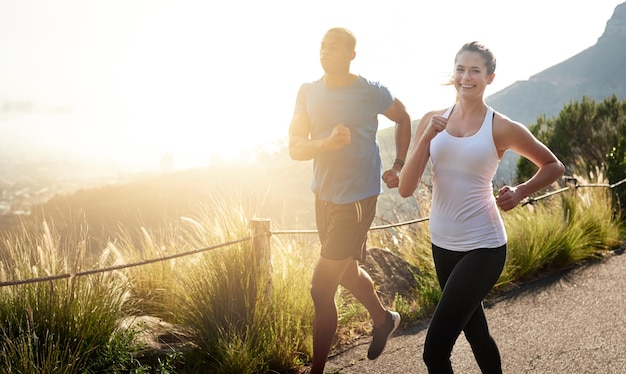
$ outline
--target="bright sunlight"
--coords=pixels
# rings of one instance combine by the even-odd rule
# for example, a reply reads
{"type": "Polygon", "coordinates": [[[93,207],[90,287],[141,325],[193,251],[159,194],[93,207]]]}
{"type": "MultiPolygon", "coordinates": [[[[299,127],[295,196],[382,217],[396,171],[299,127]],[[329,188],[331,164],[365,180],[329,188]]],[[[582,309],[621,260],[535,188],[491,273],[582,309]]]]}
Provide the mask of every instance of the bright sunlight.
{"type": "MultiPolygon", "coordinates": [[[[513,12],[505,2],[487,0],[471,3],[456,1],[408,5],[405,1],[393,0],[381,7],[379,2],[354,0],[335,2],[328,0],[312,3],[281,0],[262,2],[243,0],[228,2],[146,0],[122,1],[63,0],[52,3],[39,0],[0,1],[0,48],[7,52],[0,62],[0,120],[5,138],[0,145],[31,156],[64,157],[157,167],[163,154],[172,154],[176,169],[205,166],[216,160],[251,159],[259,146],[270,147],[286,137],[298,87],[303,82],[318,79],[323,74],[318,61],[319,41],[329,27],[344,26],[355,32],[358,40],[353,72],[384,83],[404,102],[414,120],[430,110],[448,105],[455,96],[451,88],[440,85],[448,78],[456,50],[469,39],[481,41],[492,48],[498,57],[498,73],[488,95],[566,59],[594,43],[619,0],[590,4],[559,1],[549,2],[534,0],[513,12]],[[558,14],[560,33],[544,33],[545,29],[528,26],[549,24],[558,14]],[[493,16],[486,22],[480,10],[487,9],[493,16]],[[559,17],[564,6],[568,6],[568,18],[559,17]],[[10,107],[30,109],[5,114],[10,107]],[[534,46],[532,51],[521,50],[522,46],[534,46]],[[538,58],[519,58],[529,53],[538,58]],[[501,30],[525,30],[506,33],[501,30]]],[[[393,125],[382,118],[381,128],[393,125]]]]}

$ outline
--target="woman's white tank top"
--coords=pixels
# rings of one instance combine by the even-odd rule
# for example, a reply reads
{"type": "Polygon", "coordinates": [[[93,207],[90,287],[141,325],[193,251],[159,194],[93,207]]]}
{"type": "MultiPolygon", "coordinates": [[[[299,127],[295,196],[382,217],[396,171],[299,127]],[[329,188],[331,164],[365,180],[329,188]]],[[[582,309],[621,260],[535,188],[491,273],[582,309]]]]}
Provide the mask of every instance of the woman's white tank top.
{"type": "MultiPolygon", "coordinates": [[[[489,107],[480,129],[473,135],[465,137],[456,137],[443,130],[430,142],[430,152],[432,164],[433,184],[431,211],[429,222],[432,242],[439,247],[456,251],[468,251],[481,248],[497,248],[507,243],[507,236],[499,210],[496,204],[493,189],[493,179],[500,161],[493,137],[492,127],[494,114],[493,109],[489,107]]],[[[455,106],[451,106],[444,114],[447,119],[455,106]]]]}

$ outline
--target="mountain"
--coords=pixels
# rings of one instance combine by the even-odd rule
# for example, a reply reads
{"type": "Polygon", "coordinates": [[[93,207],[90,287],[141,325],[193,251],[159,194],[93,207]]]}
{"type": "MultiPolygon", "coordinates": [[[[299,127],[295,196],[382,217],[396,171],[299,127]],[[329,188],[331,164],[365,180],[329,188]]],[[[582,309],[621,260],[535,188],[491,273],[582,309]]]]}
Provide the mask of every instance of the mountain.
{"type": "MultiPolygon", "coordinates": [[[[550,118],[558,115],[564,106],[574,101],[581,101],[584,96],[600,101],[614,94],[619,99],[626,99],[626,2],[616,7],[612,16],[607,23],[603,34],[594,45],[564,61],[530,77],[528,81],[519,81],[486,98],[486,103],[507,116],[528,126],[536,122],[539,116],[550,118]]],[[[496,186],[513,182],[519,155],[506,151],[495,177],[496,186]]]]}
{"type": "MultiPolygon", "coordinates": [[[[486,98],[486,102],[495,109],[515,120],[523,123],[527,126],[535,122],[538,116],[544,115],[549,118],[558,115],[564,105],[568,104],[572,101],[581,101],[584,95],[600,102],[605,98],[614,94],[620,99],[626,99],[626,2],[616,7],[612,16],[607,23],[603,34],[594,45],[564,61],[530,77],[528,81],[519,81],[496,93],[486,98]]],[[[523,53],[532,55],[532,47],[523,53]]]]}

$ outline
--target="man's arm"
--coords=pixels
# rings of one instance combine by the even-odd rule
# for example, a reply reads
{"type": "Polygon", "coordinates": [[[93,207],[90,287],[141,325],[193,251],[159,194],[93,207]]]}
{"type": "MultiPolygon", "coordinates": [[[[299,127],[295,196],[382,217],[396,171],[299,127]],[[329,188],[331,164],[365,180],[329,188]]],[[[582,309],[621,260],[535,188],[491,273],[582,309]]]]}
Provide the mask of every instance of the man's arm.
{"type": "Polygon", "coordinates": [[[396,157],[392,168],[383,173],[383,180],[389,188],[397,187],[399,182],[399,174],[404,164],[409,148],[411,137],[411,119],[403,103],[396,98],[384,114],[388,118],[396,123],[395,128],[395,135],[396,157]]]}
{"type": "Polygon", "coordinates": [[[302,161],[311,159],[320,153],[327,150],[333,150],[338,149],[351,142],[351,135],[350,131],[345,125],[341,124],[334,127],[329,137],[320,139],[310,139],[311,124],[307,113],[298,113],[293,116],[290,126],[289,135],[289,154],[292,159],[302,161]]]}

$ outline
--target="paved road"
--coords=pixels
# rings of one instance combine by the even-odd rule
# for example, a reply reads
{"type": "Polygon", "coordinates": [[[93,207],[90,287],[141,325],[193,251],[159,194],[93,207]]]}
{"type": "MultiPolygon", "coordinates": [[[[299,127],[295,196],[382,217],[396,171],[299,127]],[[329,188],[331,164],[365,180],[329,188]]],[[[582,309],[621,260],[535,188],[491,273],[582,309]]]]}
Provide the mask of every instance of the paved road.
{"type": "MultiPolygon", "coordinates": [[[[560,374],[613,374],[626,373],[626,255],[619,252],[608,258],[527,284],[513,291],[508,292],[486,305],[486,312],[492,334],[498,343],[502,357],[504,373],[513,374],[523,373],[560,374]]],[[[385,351],[376,361],[370,361],[365,358],[370,338],[364,339],[354,347],[331,358],[327,365],[327,372],[345,374],[360,373],[402,374],[427,372],[421,358],[428,321],[417,326],[397,331],[389,341],[385,351]]],[[[480,373],[465,337],[461,335],[452,354],[452,360],[455,373],[468,374],[480,373]]]]}

